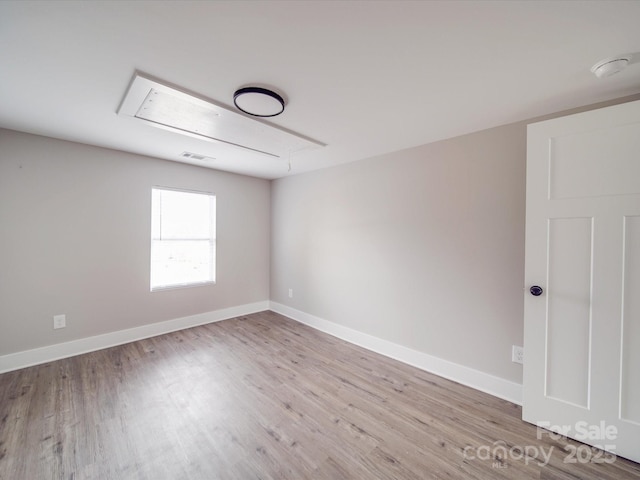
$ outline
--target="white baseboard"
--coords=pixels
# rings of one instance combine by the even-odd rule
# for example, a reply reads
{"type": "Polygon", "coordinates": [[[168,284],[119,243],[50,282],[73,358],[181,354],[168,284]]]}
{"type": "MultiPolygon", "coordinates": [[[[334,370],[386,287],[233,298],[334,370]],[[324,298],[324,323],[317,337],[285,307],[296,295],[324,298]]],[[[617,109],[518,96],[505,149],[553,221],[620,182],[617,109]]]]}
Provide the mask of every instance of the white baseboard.
{"type": "Polygon", "coordinates": [[[276,302],[270,302],[270,309],[275,312],[334,336],[367,349],[448,379],[520,405],[522,404],[522,385],[490,374],[461,365],[378,338],[295,309],[276,302]]]}
{"type": "Polygon", "coordinates": [[[151,324],[124,330],[117,331],[67,342],[0,356],[0,373],[6,372],[73,356],[115,346],[176,331],[200,325],[206,324],[270,309],[268,300],[254,303],[237,306],[151,324]]]}

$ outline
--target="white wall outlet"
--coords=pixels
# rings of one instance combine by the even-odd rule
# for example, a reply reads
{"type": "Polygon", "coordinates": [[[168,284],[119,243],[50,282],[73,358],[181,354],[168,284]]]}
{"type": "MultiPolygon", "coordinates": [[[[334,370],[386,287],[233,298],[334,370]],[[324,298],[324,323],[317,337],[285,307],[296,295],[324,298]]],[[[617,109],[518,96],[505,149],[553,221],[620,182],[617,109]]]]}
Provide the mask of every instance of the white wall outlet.
{"type": "Polygon", "coordinates": [[[523,364],[524,356],[524,348],[520,346],[517,346],[513,345],[512,348],[512,362],[520,364],[523,364]]]}
{"type": "Polygon", "coordinates": [[[290,288],[288,290],[288,296],[289,298],[293,298],[293,290],[294,289],[290,288]]]}
{"type": "Polygon", "coordinates": [[[66,326],[66,315],[62,314],[60,315],[54,315],[53,320],[53,328],[56,329],[65,328],[66,326]]]}

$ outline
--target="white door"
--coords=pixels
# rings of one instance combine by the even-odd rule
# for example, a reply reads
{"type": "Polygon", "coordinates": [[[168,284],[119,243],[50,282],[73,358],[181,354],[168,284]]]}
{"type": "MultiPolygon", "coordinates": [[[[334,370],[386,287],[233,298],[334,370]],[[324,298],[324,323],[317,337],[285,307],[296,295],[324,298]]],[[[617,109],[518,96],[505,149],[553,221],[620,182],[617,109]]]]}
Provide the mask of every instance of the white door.
{"type": "Polygon", "coordinates": [[[525,288],[525,347],[523,403],[523,419],[599,447],[640,463],[640,105],[638,101],[533,124],[528,126],[525,288]],[[542,292],[538,297],[529,292],[532,286],[541,286],[542,292]]]}

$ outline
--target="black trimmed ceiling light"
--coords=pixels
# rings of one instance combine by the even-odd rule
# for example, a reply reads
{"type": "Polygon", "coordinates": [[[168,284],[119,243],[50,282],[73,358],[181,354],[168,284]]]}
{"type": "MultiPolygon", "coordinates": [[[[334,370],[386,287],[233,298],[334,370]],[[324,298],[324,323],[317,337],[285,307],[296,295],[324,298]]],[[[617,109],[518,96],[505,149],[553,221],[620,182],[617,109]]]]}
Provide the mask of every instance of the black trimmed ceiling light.
{"type": "Polygon", "coordinates": [[[234,94],[234,104],[238,109],[247,114],[258,117],[273,117],[279,115],[284,111],[285,105],[284,99],[276,93],[266,88],[250,86],[238,89],[234,94]]]}

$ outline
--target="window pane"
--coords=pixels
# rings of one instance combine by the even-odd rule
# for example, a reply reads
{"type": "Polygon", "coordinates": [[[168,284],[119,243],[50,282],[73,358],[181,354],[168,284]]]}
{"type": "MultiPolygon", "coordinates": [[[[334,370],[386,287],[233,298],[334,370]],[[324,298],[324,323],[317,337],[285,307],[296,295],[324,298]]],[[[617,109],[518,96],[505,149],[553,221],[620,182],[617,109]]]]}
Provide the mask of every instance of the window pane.
{"type": "Polygon", "coordinates": [[[151,285],[154,287],[200,283],[214,280],[212,267],[213,243],[207,240],[167,241],[153,240],[152,245],[151,272],[151,285]]]}
{"type": "Polygon", "coordinates": [[[159,200],[161,213],[159,223],[154,233],[159,232],[160,239],[210,239],[212,227],[211,223],[212,217],[210,195],[166,190],[159,190],[160,196],[159,200]]]}

